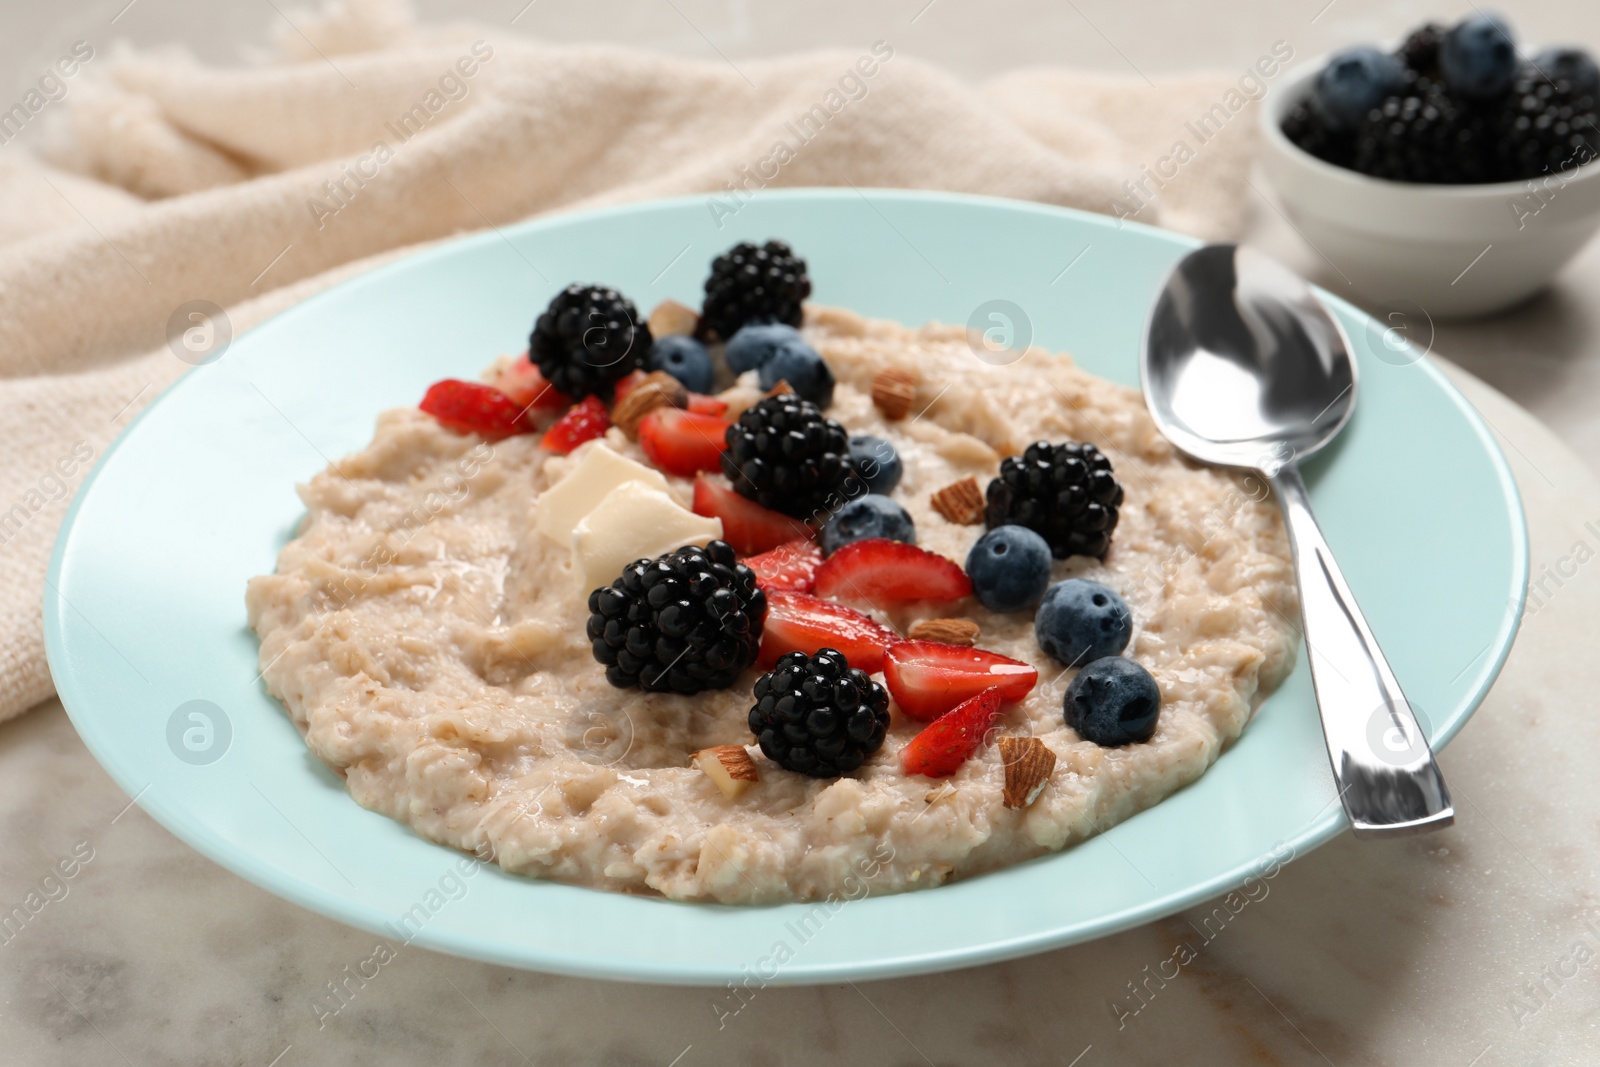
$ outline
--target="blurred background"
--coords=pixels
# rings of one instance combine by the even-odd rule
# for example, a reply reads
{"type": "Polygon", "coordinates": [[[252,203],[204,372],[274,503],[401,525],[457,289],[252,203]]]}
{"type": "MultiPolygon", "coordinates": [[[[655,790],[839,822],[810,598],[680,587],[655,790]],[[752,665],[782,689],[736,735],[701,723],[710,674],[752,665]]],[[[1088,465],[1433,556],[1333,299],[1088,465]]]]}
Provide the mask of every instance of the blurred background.
{"type": "MultiPolygon", "coordinates": [[[[1285,38],[1304,59],[1345,44],[1393,39],[1428,19],[1449,21],[1471,11],[1473,5],[1367,0],[1137,0],[811,0],[805,3],[738,0],[413,0],[413,9],[424,23],[466,20],[505,26],[551,42],[601,41],[641,46],[689,58],[770,56],[818,47],[853,46],[890,34],[901,53],[936,63],[963,77],[979,78],[1024,66],[1046,64],[1154,75],[1203,67],[1242,68],[1261,54],[1261,42],[1285,38]]],[[[90,26],[102,27],[112,16],[125,39],[142,46],[181,42],[203,62],[220,65],[240,63],[267,26],[290,32],[297,5],[290,0],[113,0],[91,3],[62,3],[57,0],[7,0],[1,17],[0,64],[17,87],[32,80],[31,71],[90,26]]],[[[1501,5],[1526,41],[1578,40],[1600,45],[1600,6],[1586,0],[1534,0],[1501,5]]]]}
{"type": "MultiPolygon", "coordinates": [[[[1475,4],[1351,0],[1142,0],[1136,4],[1103,0],[822,0],[800,3],[718,0],[412,0],[411,7],[422,23],[475,22],[550,42],[599,42],[635,46],[714,63],[833,47],[856,48],[880,38],[892,39],[898,54],[937,64],[965,79],[979,81],[1025,67],[1048,65],[1123,75],[1136,81],[1196,70],[1243,71],[1275,40],[1288,41],[1298,67],[1349,43],[1393,43],[1424,21],[1452,22],[1475,11],[1475,4]]],[[[1590,417],[1600,387],[1600,242],[1592,242],[1551,289],[1510,312],[1470,323],[1438,325],[1432,351],[1456,362],[1534,412],[1593,466],[1600,467],[1600,420],[1590,417]]],[[[184,49],[204,64],[248,65],[274,37],[303,54],[296,24],[312,15],[289,0],[111,0],[72,4],[52,0],[7,0],[0,12],[0,84],[16,98],[76,39],[123,41],[139,49],[184,49]]],[[[1573,43],[1600,50],[1600,5],[1587,0],[1526,0],[1498,5],[1529,45],[1573,43]]],[[[1247,239],[1325,285],[1337,280],[1281,217],[1269,182],[1257,180],[1247,239]]],[[[347,0],[347,7],[383,10],[369,0],[347,0]]]]}

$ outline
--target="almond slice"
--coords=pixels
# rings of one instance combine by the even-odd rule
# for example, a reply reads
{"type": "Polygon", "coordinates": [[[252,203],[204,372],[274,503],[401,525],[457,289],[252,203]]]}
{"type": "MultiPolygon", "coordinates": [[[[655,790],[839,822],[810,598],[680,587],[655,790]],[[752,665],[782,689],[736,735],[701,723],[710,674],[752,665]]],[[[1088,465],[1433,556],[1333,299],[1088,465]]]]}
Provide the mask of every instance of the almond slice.
{"type": "Polygon", "coordinates": [[[1016,809],[1026,808],[1036,799],[1043,789],[1055,767],[1056,755],[1043,741],[1035,737],[1001,737],[996,741],[1004,763],[1005,779],[1003,791],[1003,801],[1006,807],[1016,809]]]}
{"type": "Polygon", "coordinates": [[[934,492],[931,497],[931,503],[934,509],[950,522],[963,525],[974,525],[983,522],[985,511],[985,500],[983,491],[974,477],[968,477],[934,492]]]}
{"type": "Polygon", "coordinates": [[[787,380],[780,379],[774,386],[766,391],[763,395],[763,399],[769,397],[783,395],[790,395],[796,392],[787,380]]]}
{"type": "Polygon", "coordinates": [[[613,424],[622,429],[629,439],[636,439],[640,420],[649,412],[663,406],[684,407],[687,403],[687,390],[677,379],[663,371],[656,371],[649,374],[615,405],[611,415],[613,424]]]}
{"type": "Polygon", "coordinates": [[[919,621],[912,625],[907,632],[907,638],[914,640],[926,640],[955,645],[973,646],[981,632],[979,624],[969,619],[940,618],[919,621]]]}
{"type": "Polygon", "coordinates": [[[737,745],[722,745],[697,751],[693,757],[695,763],[713,782],[726,798],[735,800],[760,778],[757,768],[745,747],[737,745]]]}
{"type": "Polygon", "coordinates": [[[674,300],[669,299],[661,301],[651,312],[647,321],[652,336],[656,338],[674,335],[693,335],[697,327],[699,316],[696,311],[674,300]]]}
{"type": "Polygon", "coordinates": [[[909,412],[914,401],[917,376],[914,371],[891,367],[879,371],[872,380],[871,395],[874,403],[880,410],[886,419],[893,421],[904,418],[909,412]]]}

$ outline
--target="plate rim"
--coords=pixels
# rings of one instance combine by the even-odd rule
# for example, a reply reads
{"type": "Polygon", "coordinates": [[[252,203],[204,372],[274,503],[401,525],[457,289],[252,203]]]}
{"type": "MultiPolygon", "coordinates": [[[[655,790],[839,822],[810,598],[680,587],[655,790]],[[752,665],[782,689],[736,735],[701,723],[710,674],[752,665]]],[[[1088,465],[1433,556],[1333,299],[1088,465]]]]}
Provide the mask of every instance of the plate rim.
{"type": "MultiPolygon", "coordinates": [[[[91,731],[86,735],[72,704],[84,698],[65,662],[60,575],[80,508],[114,453],[192,375],[183,372],[159,393],[104,449],[78,488],[56,534],[46,571],[42,608],[46,658],[58,697],[80,738],[107,775],[162,827],[211,861],[280,898],[368,933],[389,934],[375,909],[288,876],[189,820],[187,806],[162,799],[159,791],[136,785],[137,775],[91,731]]],[[[1262,864],[1259,856],[1216,875],[1094,919],[961,947],[829,963],[790,961],[767,986],[793,986],[858,979],[874,980],[954,970],[1008,960],[1109,936],[1155,920],[1236,888],[1262,864]]],[[[1435,750],[1445,747],[1479,708],[1510,655],[1525,609],[1531,562],[1526,514],[1514,476],[1489,424],[1425,352],[1416,363],[1463,417],[1483,446],[1509,508],[1514,595],[1508,600],[1494,637],[1495,654],[1483,662],[1461,702],[1464,712],[1435,736],[1435,750]]],[[[725,966],[687,960],[666,962],[545,954],[534,960],[524,950],[510,951],[480,935],[440,929],[428,923],[408,942],[447,954],[522,969],[576,977],[716,988],[737,975],[725,966]]],[[[550,214],[435,242],[339,282],[285,308],[242,332],[243,336],[419,263],[555,226],[704,203],[701,193],[550,214]]],[[[1187,234],[1079,209],[995,196],[940,191],[869,187],[794,187],[758,191],[759,200],[892,200],[1019,211],[1117,230],[1127,227],[1193,248],[1206,243],[1187,234]]],[[[1292,850],[1288,863],[1327,842],[1347,826],[1341,809],[1331,803],[1299,832],[1278,842],[1292,850]]],[[[1316,285],[1316,294],[1338,311],[1364,319],[1371,317],[1356,305],[1316,285]]],[[[640,898],[646,905],[701,910],[744,907],[640,898]]],[[[1059,851],[1026,862],[1050,860],[1059,851]]]]}

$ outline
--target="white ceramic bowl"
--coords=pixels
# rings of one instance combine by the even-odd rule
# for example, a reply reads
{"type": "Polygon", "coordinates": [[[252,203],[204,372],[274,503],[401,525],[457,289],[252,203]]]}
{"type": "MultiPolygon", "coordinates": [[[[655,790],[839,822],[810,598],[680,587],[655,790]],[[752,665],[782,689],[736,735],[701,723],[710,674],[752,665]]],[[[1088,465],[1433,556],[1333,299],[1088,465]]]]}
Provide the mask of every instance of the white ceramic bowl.
{"type": "Polygon", "coordinates": [[[1336,278],[1370,303],[1386,306],[1421,308],[1432,318],[1467,317],[1503,309],[1539,291],[1582,247],[1600,225],[1600,161],[1533,181],[1470,185],[1415,184],[1376,179],[1319,160],[1292,144],[1280,129],[1283,119],[1306,96],[1323,62],[1315,61],[1296,71],[1262,103],[1260,114],[1264,166],[1300,234],[1332,265],[1336,278]]]}

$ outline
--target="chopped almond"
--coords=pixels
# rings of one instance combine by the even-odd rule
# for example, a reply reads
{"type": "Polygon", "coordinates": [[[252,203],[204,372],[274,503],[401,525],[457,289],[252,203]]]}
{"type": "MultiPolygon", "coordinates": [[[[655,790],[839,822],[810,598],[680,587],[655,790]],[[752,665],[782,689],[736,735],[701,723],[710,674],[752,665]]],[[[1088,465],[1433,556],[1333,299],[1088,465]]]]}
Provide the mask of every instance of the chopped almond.
{"type": "Polygon", "coordinates": [[[721,745],[696,752],[693,757],[695,763],[729,800],[737,799],[754,783],[759,781],[759,773],[754,762],[745,748],[738,745],[721,745]]]}
{"type": "Polygon", "coordinates": [[[1056,755],[1041,739],[1033,737],[1001,737],[996,741],[1004,763],[1005,779],[1003,791],[1003,801],[1006,807],[1016,809],[1026,808],[1037,798],[1047,783],[1055,767],[1056,755]]]}
{"type": "Polygon", "coordinates": [[[697,327],[699,316],[693,309],[676,301],[668,299],[658,304],[649,315],[648,324],[652,336],[656,338],[675,335],[693,335],[697,327]]]}
{"type": "Polygon", "coordinates": [[[616,404],[611,415],[613,424],[621,428],[630,439],[637,439],[639,423],[646,414],[660,407],[670,406],[682,408],[687,404],[688,394],[683,384],[664,371],[656,371],[647,375],[616,404]]]}
{"type": "Polygon", "coordinates": [[[780,380],[775,385],[763,394],[763,398],[782,395],[787,395],[794,394],[795,391],[787,380],[780,380]]]}
{"type": "Polygon", "coordinates": [[[912,625],[907,632],[907,637],[913,640],[927,640],[946,644],[970,646],[974,645],[980,633],[980,627],[976,622],[966,619],[941,618],[920,621],[912,625]]]}
{"type": "Polygon", "coordinates": [[[974,525],[983,522],[985,511],[985,497],[975,478],[968,477],[934,492],[931,497],[931,503],[934,509],[950,522],[963,525],[974,525]]]}
{"type": "Polygon", "coordinates": [[[871,387],[871,395],[874,403],[880,410],[885,418],[892,421],[902,419],[909,413],[914,401],[917,376],[914,371],[892,367],[881,370],[874,376],[871,387]]]}

